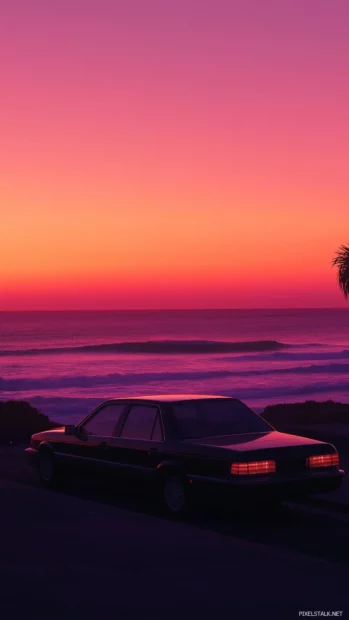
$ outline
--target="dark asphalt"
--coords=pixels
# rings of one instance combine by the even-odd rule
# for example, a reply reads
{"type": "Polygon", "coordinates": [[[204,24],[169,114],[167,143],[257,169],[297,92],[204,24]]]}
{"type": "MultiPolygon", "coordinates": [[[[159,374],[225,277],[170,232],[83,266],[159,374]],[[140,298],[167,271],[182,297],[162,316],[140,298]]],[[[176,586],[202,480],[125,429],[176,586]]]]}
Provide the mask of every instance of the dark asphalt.
{"type": "Polygon", "coordinates": [[[75,483],[61,492],[50,492],[39,488],[36,474],[27,467],[17,450],[0,452],[1,541],[0,546],[0,619],[21,618],[179,618],[209,618],[298,618],[299,610],[349,610],[348,581],[349,546],[348,529],[349,521],[288,508],[274,515],[258,512],[238,515],[218,508],[196,512],[187,523],[177,523],[163,517],[150,503],[130,493],[111,493],[109,489],[90,488],[75,483]]]}

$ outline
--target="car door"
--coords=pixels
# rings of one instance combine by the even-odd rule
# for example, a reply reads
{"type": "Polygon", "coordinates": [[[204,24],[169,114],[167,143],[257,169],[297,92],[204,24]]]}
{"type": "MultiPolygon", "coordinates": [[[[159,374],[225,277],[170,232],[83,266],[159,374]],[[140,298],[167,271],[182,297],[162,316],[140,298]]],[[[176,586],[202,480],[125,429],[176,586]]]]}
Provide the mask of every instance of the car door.
{"type": "Polygon", "coordinates": [[[163,431],[160,410],[158,406],[150,404],[132,404],[125,417],[120,432],[119,438],[114,438],[110,440],[110,457],[122,467],[125,473],[129,478],[138,479],[150,478],[156,471],[163,440],[163,431]]]}
{"type": "Polygon", "coordinates": [[[109,440],[119,434],[119,429],[126,406],[125,403],[108,402],[102,405],[97,409],[77,427],[77,432],[72,441],[65,444],[65,456],[80,465],[86,465],[97,468],[105,463],[108,459],[109,440]]]}

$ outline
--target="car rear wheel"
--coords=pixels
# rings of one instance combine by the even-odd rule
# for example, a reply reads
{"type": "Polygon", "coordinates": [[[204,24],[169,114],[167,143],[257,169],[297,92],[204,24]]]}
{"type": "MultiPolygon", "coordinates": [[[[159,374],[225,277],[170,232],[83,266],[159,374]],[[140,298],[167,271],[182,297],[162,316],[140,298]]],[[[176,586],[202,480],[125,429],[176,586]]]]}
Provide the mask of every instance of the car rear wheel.
{"type": "Polygon", "coordinates": [[[173,472],[168,472],[164,478],[162,488],[162,503],[167,513],[176,516],[181,517],[188,513],[190,506],[190,501],[187,482],[183,477],[173,472]]]}

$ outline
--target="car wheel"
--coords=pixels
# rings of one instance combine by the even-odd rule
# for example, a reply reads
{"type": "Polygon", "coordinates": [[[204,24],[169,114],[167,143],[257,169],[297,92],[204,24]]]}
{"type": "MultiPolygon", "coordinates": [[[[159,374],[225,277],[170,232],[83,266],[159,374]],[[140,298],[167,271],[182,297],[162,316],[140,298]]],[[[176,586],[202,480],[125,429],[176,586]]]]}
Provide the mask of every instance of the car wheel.
{"type": "Polygon", "coordinates": [[[41,449],[39,452],[38,464],[38,468],[40,479],[42,483],[45,487],[53,487],[57,482],[58,478],[57,473],[57,469],[54,460],[54,456],[51,450],[47,449],[41,449]]]}
{"type": "Polygon", "coordinates": [[[172,472],[165,475],[162,487],[162,503],[167,513],[177,517],[181,517],[188,513],[190,506],[190,501],[187,483],[184,477],[172,472]]]}

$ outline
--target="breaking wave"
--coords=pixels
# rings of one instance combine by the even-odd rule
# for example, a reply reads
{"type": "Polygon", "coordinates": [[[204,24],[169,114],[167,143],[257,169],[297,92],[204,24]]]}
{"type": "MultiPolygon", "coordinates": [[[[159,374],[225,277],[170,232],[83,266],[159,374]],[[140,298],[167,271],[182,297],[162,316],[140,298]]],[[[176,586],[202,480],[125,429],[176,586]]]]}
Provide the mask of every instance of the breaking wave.
{"type": "Polygon", "coordinates": [[[119,353],[142,354],[203,354],[245,352],[277,351],[291,346],[277,341],[269,340],[240,342],[218,341],[190,340],[150,340],[152,341],[125,342],[85,345],[70,347],[36,348],[30,349],[4,350],[0,350],[0,356],[22,356],[55,354],[90,353],[119,353]]]}
{"type": "Polygon", "coordinates": [[[0,390],[7,392],[29,390],[61,389],[74,387],[79,388],[91,388],[101,386],[130,386],[138,384],[189,381],[198,381],[238,377],[261,377],[275,375],[347,375],[349,381],[349,364],[331,363],[333,364],[319,365],[313,364],[305,366],[299,366],[295,367],[241,370],[213,370],[169,372],[112,373],[100,375],[77,375],[37,378],[0,378],[0,390]]]}

